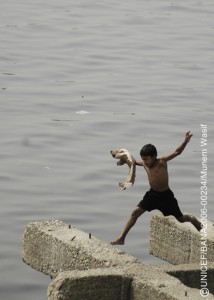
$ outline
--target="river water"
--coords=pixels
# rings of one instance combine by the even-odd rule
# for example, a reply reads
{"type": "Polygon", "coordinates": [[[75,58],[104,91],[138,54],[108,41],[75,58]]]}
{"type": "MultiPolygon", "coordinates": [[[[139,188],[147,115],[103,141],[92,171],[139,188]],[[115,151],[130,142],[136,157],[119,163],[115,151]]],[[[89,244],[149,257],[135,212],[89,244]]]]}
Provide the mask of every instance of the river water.
{"type": "MultiPolygon", "coordinates": [[[[138,168],[135,186],[125,191],[120,190],[117,182],[125,180],[128,170],[126,166],[116,167],[116,161],[110,155],[110,149],[127,148],[137,160],[141,147],[149,142],[155,144],[160,156],[171,153],[183,141],[185,132],[190,129],[194,135],[182,155],[169,162],[170,185],[183,211],[200,216],[201,129],[199,124],[208,124],[208,219],[213,220],[214,207],[212,197],[214,190],[212,185],[214,164],[213,154],[214,146],[213,138],[214,52],[214,1],[138,0],[129,1],[65,0],[57,1],[10,0],[1,2],[0,19],[1,32],[0,57],[0,138],[1,151],[0,184],[1,188],[0,233],[0,300],[37,300],[46,299],[46,291],[51,278],[33,270],[22,262],[21,255],[23,243],[22,238],[26,224],[32,221],[59,219],[86,231],[107,242],[117,237],[132,210],[142,198],[149,186],[143,169],[138,168]]],[[[128,236],[126,245],[120,248],[141,259],[147,264],[162,264],[162,261],[149,255],[149,224],[152,214],[146,213],[137,223],[128,236]]]]}

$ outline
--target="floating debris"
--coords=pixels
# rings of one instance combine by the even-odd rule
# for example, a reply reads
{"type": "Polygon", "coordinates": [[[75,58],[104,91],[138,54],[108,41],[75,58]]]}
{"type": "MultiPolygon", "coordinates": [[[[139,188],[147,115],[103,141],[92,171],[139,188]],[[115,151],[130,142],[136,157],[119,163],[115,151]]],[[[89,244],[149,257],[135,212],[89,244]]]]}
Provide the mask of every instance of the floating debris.
{"type": "Polygon", "coordinates": [[[81,115],[86,114],[91,113],[89,112],[84,110],[81,110],[76,112],[78,114],[83,114],[81,115]]]}

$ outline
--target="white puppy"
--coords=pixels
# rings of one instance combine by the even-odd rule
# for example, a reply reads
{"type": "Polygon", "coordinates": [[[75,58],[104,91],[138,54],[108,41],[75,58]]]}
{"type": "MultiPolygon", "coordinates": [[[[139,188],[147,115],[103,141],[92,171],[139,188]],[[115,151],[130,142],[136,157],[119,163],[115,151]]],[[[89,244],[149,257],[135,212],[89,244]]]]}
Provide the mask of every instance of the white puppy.
{"type": "Polygon", "coordinates": [[[113,157],[120,160],[117,163],[118,166],[122,165],[126,163],[128,165],[129,169],[128,177],[127,178],[125,182],[123,183],[120,182],[119,185],[123,190],[130,187],[134,184],[136,173],[136,169],[135,160],[132,156],[128,150],[124,149],[114,149],[116,150],[111,150],[110,152],[113,157]]]}

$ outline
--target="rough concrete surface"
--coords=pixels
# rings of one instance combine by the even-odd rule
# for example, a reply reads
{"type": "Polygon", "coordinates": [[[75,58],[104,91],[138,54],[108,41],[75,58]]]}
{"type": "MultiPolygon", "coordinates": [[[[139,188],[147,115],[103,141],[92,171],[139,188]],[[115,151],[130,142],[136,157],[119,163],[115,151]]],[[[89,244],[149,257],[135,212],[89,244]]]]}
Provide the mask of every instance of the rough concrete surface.
{"type": "Polygon", "coordinates": [[[88,234],[74,227],[69,228],[69,226],[58,220],[54,220],[50,221],[29,223],[26,228],[24,235],[24,245],[22,257],[24,261],[35,269],[51,276],[56,277],[61,271],[76,270],[86,270],[94,268],[105,268],[120,265],[122,256],[123,264],[129,264],[137,261],[137,259],[97,239],[93,235],[90,239],[88,234]]]}
{"type": "MultiPolygon", "coordinates": [[[[200,265],[197,263],[193,263],[191,264],[187,264],[179,265],[173,266],[175,265],[162,266],[162,270],[166,272],[168,274],[174,276],[178,279],[185,285],[192,288],[200,289],[201,283],[200,281],[201,279],[200,265]]],[[[214,262],[208,262],[207,280],[208,286],[210,293],[214,295],[214,262]]]]}
{"type": "MultiPolygon", "coordinates": [[[[92,236],[82,231],[57,220],[29,223],[24,234],[23,260],[32,267],[44,273],[55,277],[48,290],[48,300],[78,300],[82,299],[87,300],[118,300],[157,300],[202,300],[199,290],[197,273],[200,268],[199,261],[194,264],[155,266],[147,265],[135,258],[92,236]]],[[[168,259],[175,262],[186,260],[186,256],[185,249],[192,249],[188,244],[192,244],[196,245],[197,232],[192,234],[194,238],[190,238],[192,230],[187,224],[181,224],[169,217],[164,218],[158,215],[153,217],[151,229],[151,236],[153,244],[156,249],[163,247],[161,255],[164,253],[164,259],[168,259]],[[164,239],[168,236],[167,231],[170,236],[170,242],[172,243],[174,236],[175,254],[167,253],[173,251],[172,244],[168,247],[164,245],[160,237],[164,239]],[[185,259],[177,258],[177,255],[185,257],[185,259]],[[159,227],[159,234],[156,233],[159,227]],[[180,245],[183,249],[178,249],[180,245]],[[179,227],[183,225],[188,226],[179,227]]],[[[209,262],[209,270],[210,268],[209,276],[210,294],[205,300],[214,300],[213,291],[213,284],[211,284],[214,272],[214,263],[209,262]]],[[[209,240],[212,247],[212,234],[209,234],[209,240]]],[[[191,250],[187,257],[192,257],[191,250]]],[[[160,252],[155,252],[157,256],[160,252]]]]}
{"type": "MultiPolygon", "coordinates": [[[[190,272],[196,269],[196,265],[189,264],[178,268],[180,266],[169,266],[171,265],[160,266],[142,265],[144,266],[136,265],[132,265],[127,268],[123,271],[133,277],[132,287],[132,291],[130,300],[138,300],[145,299],[154,300],[158,299],[163,300],[171,300],[175,299],[177,300],[192,299],[196,300],[203,299],[200,295],[199,291],[196,287],[192,288],[184,284],[181,277],[177,276],[176,272],[183,270],[185,274],[185,272],[190,272]]],[[[214,295],[210,295],[205,299],[209,300],[214,299],[214,295]]],[[[210,266],[214,272],[214,262],[210,266]]],[[[197,282],[197,278],[195,278],[193,282],[197,282]]]]}
{"type": "MultiPolygon", "coordinates": [[[[165,217],[161,214],[157,214],[152,217],[151,221],[150,232],[150,252],[151,254],[169,262],[173,264],[179,264],[199,262],[200,258],[201,250],[201,233],[196,230],[194,226],[190,223],[179,223],[173,216],[165,217]]],[[[207,261],[214,261],[214,228],[213,223],[208,221],[207,234],[207,244],[208,248],[207,255],[207,261]]]]}
{"type": "Polygon", "coordinates": [[[122,271],[114,269],[93,269],[85,271],[73,271],[60,273],[54,281],[50,285],[48,289],[48,299],[51,300],[68,300],[66,299],[78,300],[82,299],[87,300],[129,300],[131,287],[132,278],[130,278],[123,273],[122,271]]]}

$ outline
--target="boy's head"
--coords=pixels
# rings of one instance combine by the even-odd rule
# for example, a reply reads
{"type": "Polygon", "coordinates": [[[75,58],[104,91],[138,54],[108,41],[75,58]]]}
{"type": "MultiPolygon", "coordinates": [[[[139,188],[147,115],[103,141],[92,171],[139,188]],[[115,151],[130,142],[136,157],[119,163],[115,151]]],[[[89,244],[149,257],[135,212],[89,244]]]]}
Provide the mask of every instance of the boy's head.
{"type": "Polygon", "coordinates": [[[155,146],[151,144],[147,144],[144,146],[143,147],[140,152],[141,157],[144,156],[149,156],[153,157],[156,156],[157,158],[157,150],[155,146]]]}
{"type": "Polygon", "coordinates": [[[151,144],[147,144],[144,146],[143,147],[140,152],[140,155],[142,159],[146,165],[148,167],[152,167],[156,159],[157,155],[157,150],[155,146],[151,144]]]}

